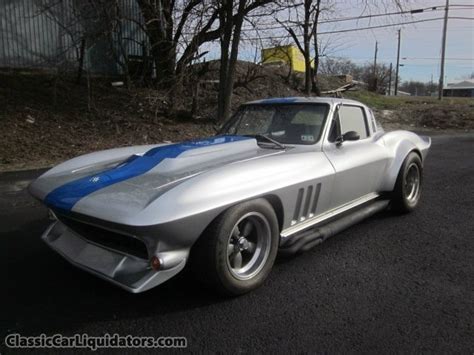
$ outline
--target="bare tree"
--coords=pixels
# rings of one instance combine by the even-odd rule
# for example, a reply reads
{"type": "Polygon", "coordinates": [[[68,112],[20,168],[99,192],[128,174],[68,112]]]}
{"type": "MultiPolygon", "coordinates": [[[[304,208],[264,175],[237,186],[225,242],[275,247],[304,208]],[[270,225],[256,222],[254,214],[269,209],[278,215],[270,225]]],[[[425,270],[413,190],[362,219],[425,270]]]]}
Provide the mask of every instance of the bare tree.
{"type": "Polygon", "coordinates": [[[343,75],[347,74],[352,76],[354,80],[360,81],[370,85],[371,81],[376,82],[377,86],[372,89],[379,93],[384,94],[388,88],[390,75],[391,74],[393,79],[396,70],[392,69],[392,73],[390,73],[390,68],[388,65],[379,63],[376,67],[376,71],[377,79],[374,81],[374,67],[372,63],[356,64],[349,59],[343,58],[325,58],[325,60],[321,61],[321,73],[325,75],[343,75]]]}
{"type": "Polygon", "coordinates": [[[297,0],[289,0],[288,9],[288,20],[285,22],[277,20],[280,24],[289,34],[303,55],[305,64],[305,93],[309,96],[312,90],[317,91],[316,82],[317,65],[319,64],[319,56],[317,32],[318,28],[318,23],[322,9],[322,0],[304,0],[301,2],[297,0]],[[297,31],[303,35],[301,40],[297,31]],[[315,53],[313,61],[311,52],[315,53]],[[311,44],[313,39],[313,49],[311,44]]]}
{"type": "MultiPolygon", "coordinates": [[[[288,12],[288,19],[285,21],[277,20],[280,24],[289,34],[303,55],[305,63],[305,92],[308,96],[312,91],[319,95],[317,80],[317,74],[320,63],[321,49],[318,34],[318,27],[322,13],[329,11],[335,6],[336,2],[332,0],[288,0],[286,5],[288,12]]],[[[400,9],[410,0],[358,0],[359,5],[363,5],[363,12],[369,12],[373,9],[378,8],[382,8],[385,10],[393,6],[400,9]]]]}
{"type": "Polygon", "coordinates": [[[40,14],[44,15],[57,26],[65,38],[61,38],[61,50],[58,56],[56,67],[60,67],[67,59],[65,53],[76,52],[77,70],[76,82],[80,82],[86,59],[87,52],[102,40],[107,44],[107,54],[120,68],[126,83],[130,87],[130,76],[128,72],[128,48],[127,43],[132,39],[124,37],[124,23],[129,20],[124,14],[119,0],[102,0],[82,2],[78,1],[71,2],[64,0],[37,0],[36,5],[40,10],[40,14]]]}
{"type": "Polygon", "coordinates": [[[217,9],[211,0],[186,0],[182,1],[170,0],[137,0],[139,6],[145,22],[144,27],[150,42],[150,52],[154,59],[159,87],[170,88],[177,80],[176,76],[181,75],[186,67],[196,56],[201,45],[219,38],[219,30],[212,28],[218,17],[217,9]],[[180,56],[177,60],[178,45],[186,43],[185,47],[181,49],[180,56]],[[186,28],[194,28],[192,32],[185,32],[186,28]]]}
{"type": "Polygon", "coordinates": [[[217,2],[218,4],[220,43],[221,54],[219,72],[219,86],[218,101],[217,120],[224,121],[229,117],[235,78],[235,72],[238,55],[243,23],[245,19],[251,12],[275,1],[271,0],[223,0],[217,2]]]}
{"type": "Polygon", "coordinates": [[[127,88],[131,88],[131,78],[129,68],[129,57],[128,48],[126,44],[127,41],[124,36],[124,23],[126,19],[123,14],[120,4],[120,0],[114,0],[110,7],[99,9],[103,14],[99,16],[105,21],[105,34],[108,39],[109,50],[115,62],[120,68],[127,88]]]}
{"type": "Polygon", "coordinates": [[[313,63],[313,67],[310,67],[311,73],[312,73],[311,77],[311,81],[312,91],[316,93],[319,97],[320,93],[319,88],[317,84],[317,75],[319,66],[320,54],[320,50],[318,40],[318,25],[321,12],[321,0],[316,0],[314,12],[313,35],[314,56],[313,63]]]}
{"type": "Polygon", "coordinates": [[[173,19],[172,15],[174,10],[174,1],[170,0],[161,0],[157,1],[145,0],[137,0],[145,22],[145,26],[150,43],[150,51],[155,61],[157,75],[163,86],[169,86],[174,77],[174,73],[176,56],[176,47],[174,42],[173,19]]]}
{"type": "MultiPolygon", "coordinates": [[[[57,55],[41,58],[51,66],[59,70],[63,67],[68,67],[72,63],[69,63],[68,53],[75,53],[79,65],[83,65],[83,58],[81,58],[82,46],[82,39],[85,35],[81,25],[80,12],[78,8],[74,5],[71,9],[67,9],[67,4],[62,0],[52,0],[40,1],[38,0],[34,2],[37,11],[33,16],[44,16],[58,28],[59,39],[57,44],[58,48],[57,55]]],[[[42,56],[39,53],[35,55],[42,56]]]]}

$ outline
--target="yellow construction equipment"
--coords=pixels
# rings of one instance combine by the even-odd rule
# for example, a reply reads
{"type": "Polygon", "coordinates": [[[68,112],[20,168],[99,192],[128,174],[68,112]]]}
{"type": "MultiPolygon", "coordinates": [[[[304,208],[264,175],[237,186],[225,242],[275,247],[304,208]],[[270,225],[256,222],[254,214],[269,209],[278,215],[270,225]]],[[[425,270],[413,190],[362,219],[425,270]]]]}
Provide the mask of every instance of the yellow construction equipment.
{"type": "Polygon", "coordinates": [[[266,48],[261,51],[262,64],[273,64],[284,63],[290,66],[296,72],[305,72],[305,64],[304,57],[302,53],[296,46],[292,45],[288,45],[284,46],[279,46],[270,48],[266,48]]]}

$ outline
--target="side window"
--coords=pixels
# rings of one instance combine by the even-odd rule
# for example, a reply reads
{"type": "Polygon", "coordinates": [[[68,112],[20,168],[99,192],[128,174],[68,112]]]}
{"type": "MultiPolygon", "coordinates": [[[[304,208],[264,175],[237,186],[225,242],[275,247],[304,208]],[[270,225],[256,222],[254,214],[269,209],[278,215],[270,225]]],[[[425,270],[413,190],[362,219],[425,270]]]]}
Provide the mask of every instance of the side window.
{"type": "Polygon", "coordinates": [[[368,138],[368,129],[364,113],[362,107],[354,106],[342,106],[339,111],[339,120],[340,124],[341,134],[351,131],[356,131],[360,135],[360,139],[368,138]]]}

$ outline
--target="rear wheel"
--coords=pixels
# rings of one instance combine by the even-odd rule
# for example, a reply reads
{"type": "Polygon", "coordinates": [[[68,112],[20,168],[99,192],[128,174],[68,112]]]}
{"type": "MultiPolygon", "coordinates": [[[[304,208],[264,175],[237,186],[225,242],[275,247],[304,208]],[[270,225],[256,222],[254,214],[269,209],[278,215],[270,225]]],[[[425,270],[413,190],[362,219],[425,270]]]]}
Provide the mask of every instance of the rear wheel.
{"type": "Polygon", "coordinates": [[[421,160],[418,154],[412,152],[407,157],[401,167],[392,196],[392,205],[395,210],[402,213],[407,213],[413,211],[417,206],[420,199],[422,187],[422,165],[421,160]]]}
{"type": "Polygon", "coordinates": [[[252,200],[230,208],[217,218],[200,238],[193,249],[192,256],[192,267],[201,280],[223,293],[230,295],[239,295],[250,291],[261,285],[271,271],[277,253],[279,233],[276,215],[271,205],[264,199],[252,200]]]}

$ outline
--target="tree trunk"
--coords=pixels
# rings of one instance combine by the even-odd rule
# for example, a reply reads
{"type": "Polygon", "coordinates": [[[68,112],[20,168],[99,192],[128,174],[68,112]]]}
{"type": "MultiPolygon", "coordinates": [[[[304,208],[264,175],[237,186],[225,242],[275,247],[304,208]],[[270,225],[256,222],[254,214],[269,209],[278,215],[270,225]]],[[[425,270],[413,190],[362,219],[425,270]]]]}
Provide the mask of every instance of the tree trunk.
{"type": "Polygon", "coordinates": [[[244,15],[243,11],[245,7],[246,0],[240,0],[239,2],[238,15],[235,23],[232,41],[230,54],[230,58],[228,64],[228,69],[227,78],[225,84],[223,111],[222,121],[226,121],[230,117],[231,111],[231,106],[235,76],[235,72],[241,35],[241,31],[244,15]]]}
{"type": "Polygon", "coordinates": [[[83,69],[84,65],[85,49],[86,45],[86,41],[85,37],[82,37],[80,47],[79,53],[78,68],[76,80],[76,84],[80,84],[82,77],[83,69]]]}
{"type": "Polygon", "coordinates": [[[155,62],[156,74],[156,81],[159,88],[170,88],[174,80],[176,54],[174,44],[164,37],[158,28],[152,24],[149,24],[148,28],[149,32],[149,37],[151,45],[151,53],[155,62]]]}
{"type": "Polygon", "coordinates": [[[305,0],[304,7],[305,7],[304,14],[303,36],[304,46],[304,54],[303,52],[305,63],[305,94],[309,96],[311,92],[312,74],[311,62],[310,49],[310,32],[309,28],[310,24],[310,8],[313,0],[305,0]]]}
{"type": "Polygon", "coordinates": [[[271,0],[254,0],[252,3],[247,0],[238,0],[237,14],[233,14],[234,0],[222,0],[219,12],[221,47],[221,52],[218,103],[218,112],[217,117],[218,121],[223,122],[229,118],[231,111],[231,106],[235,77],[235,70],[237,62],[243,20],[248,13],[255,9],[271,2],[271,0]]]}
{"type": "Polygon", "coordinates": [[[232,39],[233,19],[233,0],[224,0],[221,2],[220,15],[221,28],[220,45],[221,53],[219,73],[218,107],[217,114],[217,120],[221,122],[225,121],[226,101],[225,97],[227,89],[226,81],[228,80],[229,66],[229,56],[230,44],[232,39]]]}
{"type": "Polygon", "coordinates": [[[320,54],[318,40],[318,25],[320,13],[320,8],[321,0],[317,0],[315,18],[313,28],[313,33],[314,53],[315,51],[314,58],[314,65],[312,73],[312,91],[318,96],[322,95],[319,87],[317,78],[320,61],[320,54]]]}
{"type": "Polygon", "coordinates": [[[158,87],[168,89],[172,86],[175,78],[176,52],[176,47],[173,38],[173,24],[172,13],[174,9],[174,1],[165,0],[161,0],[155,3],[144,0],[138,0],[139,7],[144,18],[150,42],[150,52],[154,59],[156,71],[156,80],[158,87]]]}

